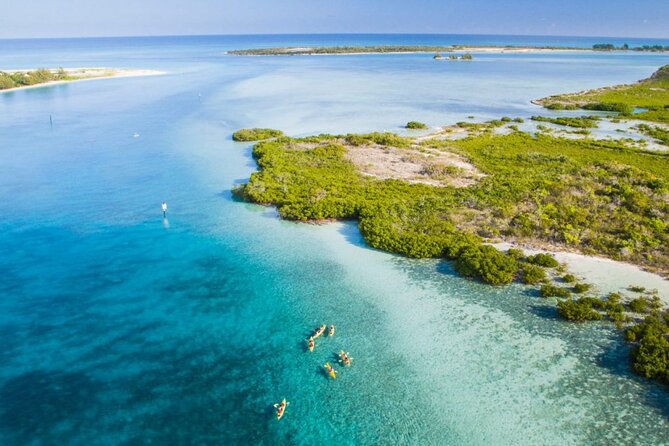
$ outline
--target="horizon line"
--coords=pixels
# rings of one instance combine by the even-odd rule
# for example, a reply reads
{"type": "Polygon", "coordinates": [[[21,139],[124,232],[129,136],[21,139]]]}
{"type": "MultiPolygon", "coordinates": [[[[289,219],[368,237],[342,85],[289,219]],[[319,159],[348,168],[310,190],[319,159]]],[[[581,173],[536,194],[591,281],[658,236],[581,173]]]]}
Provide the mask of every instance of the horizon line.
{"type": "Polygon", "coordinates": [[[638,39],[665,40],[669,41],[669,37],[625,36],[578,35],[560,34],[517,34],[473,33],[445,33],[407,32],[398,33],[390,32],[348,32],[344,33],[330,32],[324,33],[216,33],[194,34],[157,34],[135,35],[103,35],[99,36],[37,37],[0,37],[0,41],[15,40],[50,40],[83,39],[104,39],[127,38],[158,38],[181,37],[206,37],[257,36],[308,36],[367,35],[388,35],[407,36],[411,35],[440,36],[484,36],[507,37],[549,37],[572,38],[590,38],[613,39],[638,39]]]}

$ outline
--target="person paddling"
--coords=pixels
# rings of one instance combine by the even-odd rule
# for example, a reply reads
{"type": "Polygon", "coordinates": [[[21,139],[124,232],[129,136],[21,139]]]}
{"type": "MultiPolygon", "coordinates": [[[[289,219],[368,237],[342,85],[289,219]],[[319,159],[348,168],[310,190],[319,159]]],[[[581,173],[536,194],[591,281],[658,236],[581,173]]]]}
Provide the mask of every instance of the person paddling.
{"type": "Polygon", "coordinates": [[[162,203],[162,208],[164,219],[166,216],[166,215],[168,207],[166,202],[164,200],[162,203]]]}

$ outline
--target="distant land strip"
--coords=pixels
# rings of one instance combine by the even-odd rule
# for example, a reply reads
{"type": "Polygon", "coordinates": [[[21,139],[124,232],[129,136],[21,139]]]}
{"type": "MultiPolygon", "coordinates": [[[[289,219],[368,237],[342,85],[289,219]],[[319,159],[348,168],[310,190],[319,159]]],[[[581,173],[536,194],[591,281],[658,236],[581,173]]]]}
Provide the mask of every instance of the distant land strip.
{"type": "Polygon", "coordinates": [[[500,52],[518,52],[549,51],[553,50],[562,51],[628,51],[661,52],[669,51],[669,46],[650,46],[630,47],[626,44],[620,47],[609,44],[597,44],[590,48],[559,46],[519,46],[469,45],[428,46],[416,45],[393,45],[371,46],[346,46],[324,47],[287,47],[265,48],[246,49],[226,51],[231,55],[258,56],[270,56],[329,55],[354,54],[414,53],[434,53],[464,51],[500,52]]]}
{"type": "Polygon", "coordinates": [[[49,69],[43,68],[31,70],[22,70],[4,71],[0,70],[0,93],[8,92],[17,90],[47,86],[79,81],[120,77],[129,77],[146,76],[164,74],[163,72],[154,70],[138,69],[121,69],[93,67],[95,68],[67,68],[49,69]]]}

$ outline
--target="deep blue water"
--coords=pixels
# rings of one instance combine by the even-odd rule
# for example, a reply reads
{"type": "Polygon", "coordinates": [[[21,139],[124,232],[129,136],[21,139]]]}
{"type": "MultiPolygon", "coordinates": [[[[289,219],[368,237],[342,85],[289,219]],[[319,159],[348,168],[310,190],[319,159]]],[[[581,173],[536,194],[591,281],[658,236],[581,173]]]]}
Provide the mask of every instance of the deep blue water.
{"type": "Polygon", "coordinates": [[[228,49],[278,45],[416,43],[590,45],[599,39],[483,36],[243,36],[0,41],[0,68],[103,66],[165,70],[162,76],[90,81],[0,94],[0,346],[0,445],[232,444],[596,444],[664,444],[669,426],[669,392],[630,374],[626,348],[615,331],[605,325],[572,326],[555,319],[554,310],[526,287],[492,288],[458,278],[447,263],[403,259],[366,248],[354,224],[300,225],[277,220],[275,210],[233,201],[229,189],[255,171],[249,145],[231,142],[231,132],[241,127],[273,126],[294,134],[398,129],[410,118],[440,126],[476,115],[477,119],[536,114],[529,100],[554,93],[638,80],[669,61],[666,55],[638,53],[481,54],[470,64],[436,64],[429,55],[403,55],[284,58],[248,58],[223,55],[228,49]],[[322,364],[342,348],[350,352],[355,362],[333,382],[322,373],[322,364]],[[319,323],[336,323],[336,337],[319,341],[313,355],[306,352],[304,338],[319,323]],[[270,405],[286,397],[291,403],[284,419],[277,424],[270,405]],[[171,206],[166,220],[159,211],[163,199],[171,206]]]}

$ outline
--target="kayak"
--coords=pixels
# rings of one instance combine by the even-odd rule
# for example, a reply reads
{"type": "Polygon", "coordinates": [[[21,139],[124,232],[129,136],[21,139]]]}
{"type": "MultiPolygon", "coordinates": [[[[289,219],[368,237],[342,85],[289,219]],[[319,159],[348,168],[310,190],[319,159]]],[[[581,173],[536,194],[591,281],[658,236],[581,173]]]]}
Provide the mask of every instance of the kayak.
{"type": "Polygon", "coordinates": [[[277,408],[277,420],[281,420],[285,412],[286,407],[289,403],[287,402],[285,398],[284,398],[282,402],[279,404],[274,404],[274,407],[277,408]]]}
{"type": "Polygon", "coordinates": [[[315,339],[319,337],[325,332],[326,326],[325,324],[324,324],[317,329],[314,334],[313,337],[315,339]]]}
{"type": "Polygon", "coordinates": [[[335,332],[335,327],[334,325],[330,325],[329,332],[329,336],[334,336],[335,332]]]}
{"type": "Polygon", "coordinates": [[[313,337],[310,337],[308,341],[309,345],[308,346],[310,352],[313,352],[315,345],[313,337]]]}
{"type": "Polygon", "coordinates": [[[342,363],[343,362],[346,366],[350,366],[351,364],[351,359],[349,355],[343,351],[342,350],[339,354],[342,363]]]}
{"type": "Polygon", "coordinates": [[[337,373],[335,369],[331,366],[329,362],[327,362],[324,366],[328,373],[332,379],[336,379],[337,375],[337,373]]]}

